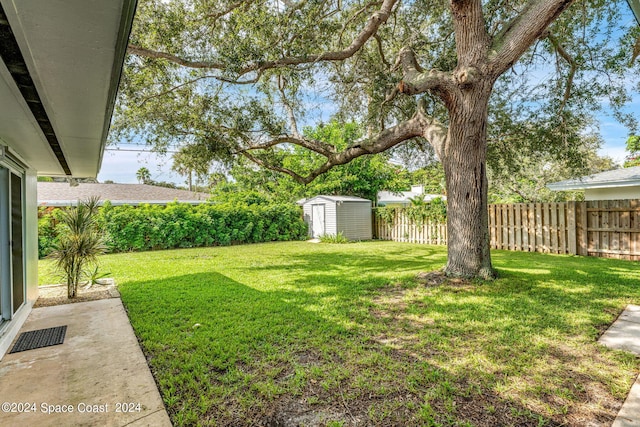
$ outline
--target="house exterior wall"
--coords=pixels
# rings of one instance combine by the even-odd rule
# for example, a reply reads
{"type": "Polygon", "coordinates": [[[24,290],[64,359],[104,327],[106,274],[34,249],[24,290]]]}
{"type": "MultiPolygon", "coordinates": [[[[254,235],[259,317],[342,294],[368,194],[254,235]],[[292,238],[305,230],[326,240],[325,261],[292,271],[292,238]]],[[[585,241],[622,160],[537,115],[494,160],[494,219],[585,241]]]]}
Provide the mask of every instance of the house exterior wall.
{"type": "Polygon", "coordinates": [[[342,232],[344,236],[351,240],[372,240],[372,209],[371,202],[350,202],[346,201],[341,203],[337,207],[337,232],[342,232]]]}
{"type": "Polygon", "coordinates": [[[37,177],[35,171],[26,171],[25,178],[25,210],[24,214],[25,220],[25,251],[26,265],[25,274],[27,297],[27,301],[31,306],[37,300],[38,296],[38,224],[37,209],[38,205],[37,200],[37,177]]]}
{"type": "Polygon", "coordinates": [[[589,201],[596,200],[612,200],[635,199],[640,199],[640,186],[628,186],[628,187],[600,188],[585,189],[585,200],[589,201]]]}

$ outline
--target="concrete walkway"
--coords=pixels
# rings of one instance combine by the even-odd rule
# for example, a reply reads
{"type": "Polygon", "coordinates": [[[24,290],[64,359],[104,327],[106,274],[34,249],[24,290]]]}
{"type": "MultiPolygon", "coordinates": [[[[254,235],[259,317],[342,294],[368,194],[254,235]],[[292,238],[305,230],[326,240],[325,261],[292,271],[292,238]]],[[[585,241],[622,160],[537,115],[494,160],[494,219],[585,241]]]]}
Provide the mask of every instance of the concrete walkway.
{"type": "Polygon", "coordinates": [[[5,426],[145,426],[162,427],[171,425],[156,385],[140,348],[120,299],[114,298],[102,300],[38,308],[34,309],[20,332],[68,325],[64,344],[11,354],[6,354],[0,363],[0,425],[5,426]]]}
{"type": "MultiPolygon", "coordinates": [[[[630,351],[640,356],[640,306],[634,305],[628,305],[619,317],[604,334],[600,337],[599,342],[604,345],[611,348],[630,351]]],[[[640,427],[640,375],[632,387],[629,394],[611,427],[640,427]]]]}

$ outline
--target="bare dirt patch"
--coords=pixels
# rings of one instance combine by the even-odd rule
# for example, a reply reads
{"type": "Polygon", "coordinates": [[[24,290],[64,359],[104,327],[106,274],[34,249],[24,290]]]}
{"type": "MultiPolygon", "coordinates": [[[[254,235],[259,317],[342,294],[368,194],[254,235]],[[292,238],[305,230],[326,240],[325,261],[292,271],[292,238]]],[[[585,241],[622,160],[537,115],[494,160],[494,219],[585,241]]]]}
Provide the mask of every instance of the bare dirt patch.
{"type": "Polygon", "coordinates": [[[419,283],[428,287],[445,286],[465,288],[470,288],[474,286],[474,283],[470,280],[461,278],[451,277],[446,276],[443,271],[431,271],[429,272],[425,272],[419,273],[416,277],[416,279],[419,283]]]}
{"type": "Polygon", "coordinates": [[[434,320],[408,311],[409,307],[423,307],[425,306],[421,299],[420,294],[411,289],[406,289],[399,285],[391,285],[377,291],[377,295],[371,299],[375,305],[369,309],[372,316],[378,319],[387,319],[392,320],[400,326],[400,329],[407,329],[407,325],[414,328],[421,328],[426,325],[433,324],[434,320]]]}

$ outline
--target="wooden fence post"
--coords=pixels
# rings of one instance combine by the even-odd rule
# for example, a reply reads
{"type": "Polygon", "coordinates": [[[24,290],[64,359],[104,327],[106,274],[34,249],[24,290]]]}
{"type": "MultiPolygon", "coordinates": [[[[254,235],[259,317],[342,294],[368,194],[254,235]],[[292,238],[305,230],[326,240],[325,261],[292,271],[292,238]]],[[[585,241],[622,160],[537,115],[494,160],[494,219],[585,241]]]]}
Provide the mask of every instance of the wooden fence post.
{"type": "Polygon", "coordinates": [[[577,246],[577,235],[576,208],[576,201],[571,201],[567,203],[567,217],[568,253],[574,255],[578,255],[577,246]]]}
{"type": "Polygon", "coordinates": [[[558,209],[558,234],[559,248],[558,253],[564,254],[568,253],[567,236],[567,228],[566,217],[567,203],[560,203],[556,204],[558,209]]]}
{"type": "Polygon", "coordinates": [[[579,244],[578,253],[579,255],[588,256],[588,224],[587,205],[587,201],[577,203],[580,212],[579,221],[580,225],[579,229],[578,244],[579,244]]]}

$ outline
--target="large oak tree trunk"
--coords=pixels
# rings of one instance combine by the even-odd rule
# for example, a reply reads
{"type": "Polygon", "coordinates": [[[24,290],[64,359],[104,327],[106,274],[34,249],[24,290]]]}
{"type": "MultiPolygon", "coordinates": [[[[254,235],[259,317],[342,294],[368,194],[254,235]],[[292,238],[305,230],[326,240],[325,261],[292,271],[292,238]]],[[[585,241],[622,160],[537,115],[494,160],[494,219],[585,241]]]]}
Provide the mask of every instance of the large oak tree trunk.
{"type": "Polygon", "coordinates": [[[448,140],[442,158],[445,173],[448,205],[447,220],[448,244],[448,259],[445,271],[446,275],[464,277],[477,277],[488,279],[496,276],[491,263],[488,228],[488,221],[486,160],[488,102],[492,85],[488,82],[477,82],[472,89],[463,91],[462,96],[456,99],[450,110],[450,120],[448,140]]]}

